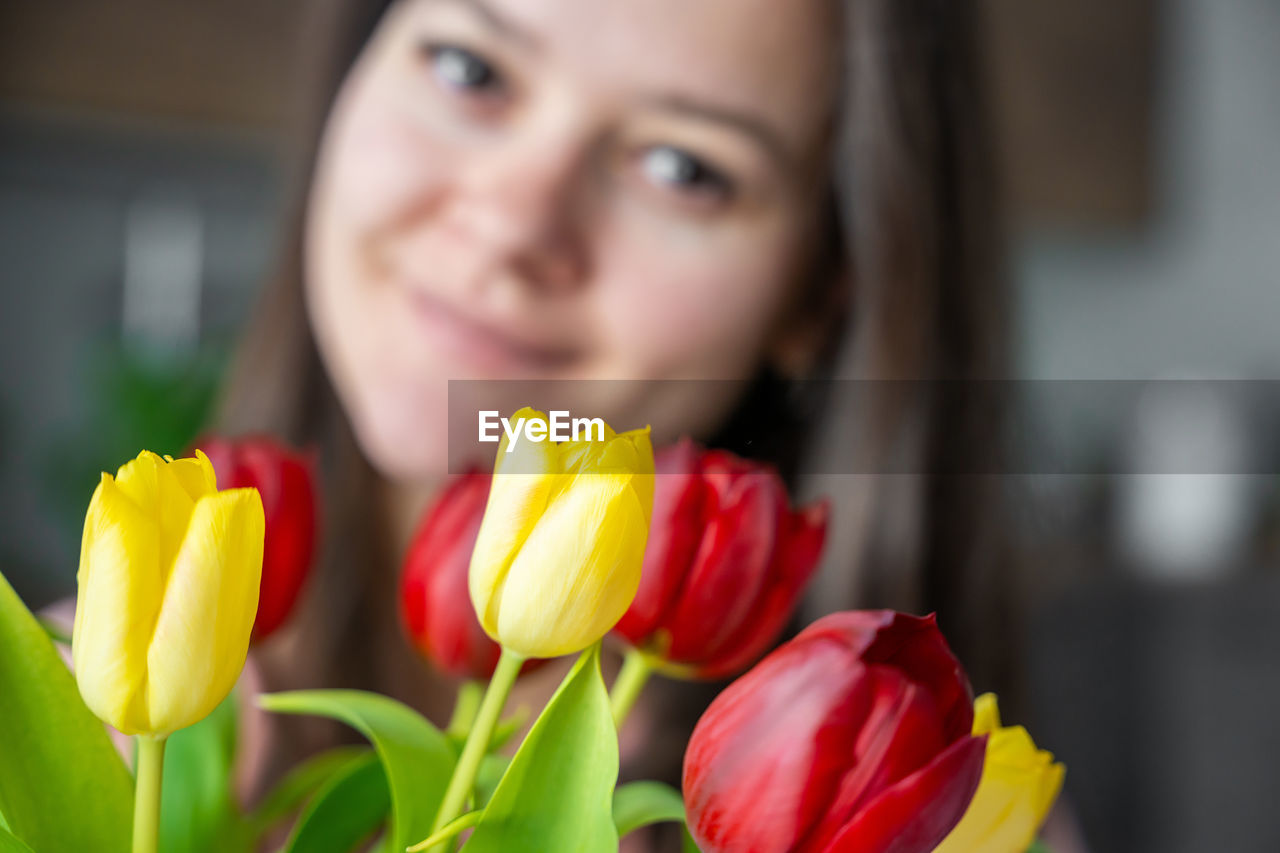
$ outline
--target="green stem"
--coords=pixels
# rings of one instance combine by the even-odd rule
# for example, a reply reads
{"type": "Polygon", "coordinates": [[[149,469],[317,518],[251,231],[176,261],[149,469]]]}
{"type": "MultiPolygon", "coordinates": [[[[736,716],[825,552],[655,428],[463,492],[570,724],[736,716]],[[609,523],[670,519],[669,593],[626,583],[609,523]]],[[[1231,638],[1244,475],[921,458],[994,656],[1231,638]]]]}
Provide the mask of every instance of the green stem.
{"type": "Polygon", "coordinates": [[[653,672],[653,668],[644,653],[635,649],[628,649],[622,667],[612,686],[610,698],[615,727],[620,729],[653,672]]]}
{"type": "Polygon", "coordinates": [[[156,853],[158,842],[162,774],[165,739],[139,735],[137,742],[135,801],[132,853],[156,853]]]}
{"type": "MultiPolygon", "coordinates": [[[[504,705],[524,661],[522,656],[503,648],[499,662],[491,679],[452,775],[432,829],[435,833],[460,816],[472,791],[479,766],[486,752],[504,705]]],[[[446,842],[433,848],[434,852],[443,849],[446,842]]]]}
{"type": "Polygon", "coordinates": [[[483,683],[475,680],[468,680],[461,685],[458,691],[454,709],[446,730],[446,734],[459,739],[463,739],[474,724],[484,693],[485,687],[483,683]]]}

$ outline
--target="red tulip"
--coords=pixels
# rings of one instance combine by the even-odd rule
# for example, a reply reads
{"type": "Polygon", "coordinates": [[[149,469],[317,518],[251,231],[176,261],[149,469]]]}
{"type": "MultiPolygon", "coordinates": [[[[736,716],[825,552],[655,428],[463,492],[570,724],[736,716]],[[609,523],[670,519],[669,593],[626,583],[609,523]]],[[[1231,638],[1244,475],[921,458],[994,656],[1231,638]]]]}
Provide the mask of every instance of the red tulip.
{"type": "Polygon", "coordinates": [[[500,655],[500,646],[484,632],[471,605],[468,587],[469,565],[488,498],[490,475],[481,473],[470,473],[455,478],[427,510],[406,556],[401,585],[402,615],[407,632],[414,646],[439,668],[456,676],[487,680],[492,674],[500,655]]]}
{"type": "Polygon", "coordinates": [[[986,738],[971,736],[972,704],[967,679],[931,617],[919,618],[887,611],[855,611],[834,614],[818,620],[723,691],[698,722],[685,755],[683,786],[689,829],[705,853],[929,853],[961,819],[981,777],[986,738]]]}
{"type": "Polygon", "coordinates": [[[316,541],[317,500],[313,458],[310,454],[297,452],[264,435],[233,440],[209,435],[196,444],[211,460],[219,488],[253,487],[259,491],[264,508],[266,525],[259,606],[251,639],[259,642],[278,629],[291,613],[312,567],[316,541]]]}
{"type": "Polygon", "coordinates": [[[825,500],[792,512],[788,507],[786,489],[773,469],[718,450],[705,451],[687,439],[657,453],[654,507],[640,586],[634,601],[614,630],[631,644],[671,664],[670,669],[704,679],[733,675],[758,658],[778,637],[815,568],[824,543],[828,508],[825,500]]]}

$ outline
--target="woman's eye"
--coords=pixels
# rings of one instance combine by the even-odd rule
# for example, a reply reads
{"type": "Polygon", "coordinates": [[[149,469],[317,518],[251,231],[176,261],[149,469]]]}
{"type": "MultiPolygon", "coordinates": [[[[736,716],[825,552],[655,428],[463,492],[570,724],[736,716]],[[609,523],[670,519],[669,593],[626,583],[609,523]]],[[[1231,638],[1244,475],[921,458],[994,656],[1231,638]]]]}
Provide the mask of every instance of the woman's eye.
{"type": "Polygon", "coordinates": [[[646,152],[643,157],[643,170],[648,178],[658,184],[674,187],[679,191],[727,196],[731,188],[728,180],[718,172],[687,152],[671,146],[658,146],[646,152]]]}
{"type": "Polygon", "coordinates": [[[502,80],[496,68],[474,52],[456,45],[427,45],[426,50],[431,60],[435,75],[444,84],[454,89],[481,92],[495,91],[501,88],[502,80]]]}

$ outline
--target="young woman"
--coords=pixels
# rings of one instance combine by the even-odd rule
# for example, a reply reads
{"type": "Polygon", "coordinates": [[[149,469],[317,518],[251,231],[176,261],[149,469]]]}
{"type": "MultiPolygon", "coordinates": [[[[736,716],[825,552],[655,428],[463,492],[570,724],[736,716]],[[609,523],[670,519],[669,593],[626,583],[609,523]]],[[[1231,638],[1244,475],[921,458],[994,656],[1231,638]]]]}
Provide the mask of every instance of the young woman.
{"type": "MultiPolygon", "coordinates": [[[[264,430],[323,449],[325,559],[291,631],[262,652],[269,686],[349,686],[381,690],[442,716],[450,696],[414,659],[396,624],[396,574],[414,524],[442,475],[448,379],[634,380],[575,384],[576,408],[625,429],[650,422],[658,442],[685,434],[778,464],[798,490],[833,496],[832,538],[806,615],[858,605],[936,610],[980,689],[1006,689],[1008,621],[991,617],[1001,606],[991,480],[953,473],[994,470],[989,400],[975,401],[961,381],[1004,375],[1006,297],[997,271],[983,110],[976,78],[972,4],[950,0],[395,0],[335,0],[318,13],[306,38],[320,56],[307,98],[297,202],[282,264],[251,325],[223,411],[227,431],[264,430]],[[895,476],[862,476],[888,460],[895,476]]],[[[709,694],[671,685],[651,707],[680,745],[709,694]]],[[[666,755],[668,776],[678,768],[679,746],[666,755]]]]}

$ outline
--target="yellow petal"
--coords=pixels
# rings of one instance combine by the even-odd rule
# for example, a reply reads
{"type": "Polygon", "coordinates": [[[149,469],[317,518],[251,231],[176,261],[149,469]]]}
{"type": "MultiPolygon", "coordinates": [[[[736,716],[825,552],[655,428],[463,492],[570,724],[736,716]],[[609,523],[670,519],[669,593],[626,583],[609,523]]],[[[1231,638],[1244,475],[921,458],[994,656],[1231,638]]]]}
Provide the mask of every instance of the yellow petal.
{"type": "Polygon", "coordinates": [[[149,727],[146,709],[147,648],[159,610],[164,574],[160,562],[160,537],[157,522],[122,491],[109,475],[104,475],[91,500],[85,522],[78,579],[78,593],[73,642],[73,660],[81,695],[94,714],[126,734],[146,732],[149,727]]]}
{"type": "Polygon", "coordinates": [[[534,442],[525,437],[524,426],[520,421],[542,421],[545,425],[548,421],[546,414],[528,407],[524,407],[511,416],[510,421],[513,426],[519,425],[519,430],[515,448],[508,453],[509,441],[505,429],[500,440],[494,467],[494,475],[513,474],[539,475],[557,473],[561,470],[555,450],[555,445],[549,441],[534,442]]]}
{"type": "Polygon", "coordinates": [[[216,476],[212,464],[204,452],[197,448],[195,458],[183,458],[170,461],[168,467],[193,502],[217,491],[216,476]]]}
{"type": "Polygon", "coordinates": [[[1040,816],[1039,824],[1043,824],[1059,795],[1064,781],[1065,773],[1065,766],[1061,763],[1053,763],[1040,776],[1039,785],[1033,800],[1036,811],[1040,816]]]}
{"type": "Polygon", "coordinates": [[[989,735],[983,773],[978,789],[963,818],[934,853],[1023,853],[1035,838],[1061,788],[1065,770],[1061,764],[1054,764],[1051,752],[1037,749],[1028,732],[1022,727],[1001,727],[996,697],[986,693],[975,701],[974,733],[989,735]]]}
{"type": "Polygon", "coordinates": [[[192,497],[168,464],[160,456],[144,450],[138,457],[120,468],[116,480],[120,490],[129,496],[145,514],[158,522],[160,534],[160,563],[166,569],[171,564],[184,537],[194,504],[192,497]]]}
{"type": "Polygon", "coordinates": [[[540,518],[559,482],[570,479],[559,473],[555,445],[549,442],[519,441],[511,454],[507,453],[505,436],[500,446],[485,511],[469,568],[469,588],[472,602],[482,626],[492,637],[497,633],[495,592],[501,585],[511,563],[540,518]]]}
{"type": "Polygon", "coordinates": [[[634,476],[628,473],[579,475],[545,512],[511,565],[498,596],[496,637],[506,647],[530,657],[552,657],[579,651],[602,637],[624,614],[638,588],[647,528],[644,512],[631,485],[634,476]]]}
{"type": "Polygon", "coordinates": [[[566,473],[630,473],[637,476],[632,484],[645,514],[646,524],[649,523],[652,510],[654,462],[649,427],[616,435],[606,426],[606,440],[602,442],[571,442],[562,447],[562,467],[566,473]]]}
{"type": "Polygon", "coordinates": [[[1000,720],[997,697],[994,693],[984,693],[974,701],[974,719],[972,733],[976,735],[988,734],[1000,728],[1000,720]]]}
{"type": "Polygon", "coordinates": [[[594,470],[598,467],[597,461],[607,446],[616,440],[617,435],[607,423],[603,425],[603,441],[591,440],[567,441],[558,446],[561,459],[561,469],[566,473],[576,474],[581,472],[594,470]]]}
{"type": "Polygon", "coordinates": [[[150,679],[148,707],[153,734],[165,734],[203,720],[232,689],[243,667],[258,603],[265,523],[260,497],[255,489],[231,489],[201,498],[195,505],[191,522],[174,563],[147,656],[150,679]]]}
{"type": "Polygon", "coordinates": [[[654,479],[655,471],[654,459],[649,426],[642,429],[629,431],[619,436],[619,442],[625,442],[632,448],[634,461],[631,470],[637,475],[631,483],[644,513],[646,528],[651,522],[651,518],[655,483],[654,479]]]}

